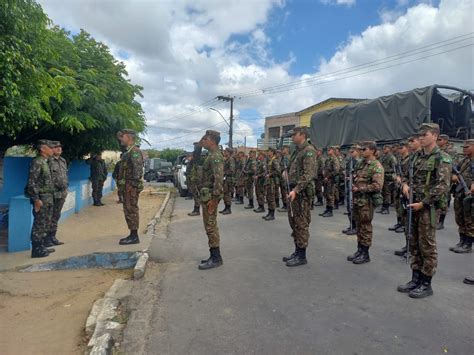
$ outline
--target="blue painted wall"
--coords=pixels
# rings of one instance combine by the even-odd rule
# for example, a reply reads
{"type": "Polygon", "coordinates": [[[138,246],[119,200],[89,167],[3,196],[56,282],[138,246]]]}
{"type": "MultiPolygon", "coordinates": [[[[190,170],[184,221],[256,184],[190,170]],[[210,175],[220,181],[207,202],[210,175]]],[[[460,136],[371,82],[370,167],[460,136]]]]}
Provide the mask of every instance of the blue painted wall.
{"type": "Polygon", "coordinates": [[[4,184],[2,189],[0,189],[0,204],[8,205],[11,198],[15,196],[24,194],[24,189],[26,185],[28,177],[29,166],[32,158],[16,157],[6,157],[4,160],[4,184]]]}

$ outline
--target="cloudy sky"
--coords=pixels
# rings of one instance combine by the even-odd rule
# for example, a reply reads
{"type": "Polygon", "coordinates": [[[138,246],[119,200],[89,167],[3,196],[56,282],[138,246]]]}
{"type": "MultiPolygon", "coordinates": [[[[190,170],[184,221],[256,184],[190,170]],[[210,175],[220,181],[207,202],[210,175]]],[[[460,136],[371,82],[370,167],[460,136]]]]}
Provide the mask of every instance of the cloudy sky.
{"type": "Polygon", "coordinates": [[[227,125],[211,107],[219,110],[225,117],[229,117],[229,103],[215,100],[218,95],[235,95],[235,122],[234,145],[243,143],[245,136],[249,145],[254,145],[263,130],[265,116],[297,111],[331,97],[370,98],[438,83],[474,90],[473,0],[246,0],[67,0],[38,0],[54,22],[75,33],[82,28],[110,47],[113,54],[126,64],[131,81],[144,87],[144,97],[141,102],[146,114],[148,125],[147,137],[154,148],[189,148],[207,127],[223,132],[223,143],[227,142],[227,125]]]}

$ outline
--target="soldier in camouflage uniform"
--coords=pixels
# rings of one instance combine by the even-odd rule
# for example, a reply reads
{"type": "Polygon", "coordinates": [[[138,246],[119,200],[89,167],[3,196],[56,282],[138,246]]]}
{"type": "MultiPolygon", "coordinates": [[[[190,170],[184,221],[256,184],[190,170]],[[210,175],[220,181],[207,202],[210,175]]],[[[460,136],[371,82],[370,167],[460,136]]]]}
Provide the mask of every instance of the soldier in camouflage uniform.
{"type": "Polygon", "coordinates": [[[36,145],[38,156],[31,161],[27,185],[25,189],[25,193],[33,205],[33,213],[34,219],[31,234],[31,239],[32,249],[31,258],[47,257],[50,252],[54,252],[54,249],[47,249],[44,245],[44,240],[51,231],[52,218],[54,206],[54,183],[48,160],[53,154],[53,145],[51,141],[47,140],[39,140],[36,145]]]}
{"type": "Polygon", "coordinates": [[[136,131],[129,129],[124,129],[120,131],[120,139],[122,146],[126,147],[126,151],[123,153],[120,180],[124,187],[124,197],[123,207],[125,217],[130,233],[127,237],[120,239],[119,244],[121,245],[136,244],[140,242],[138,234],[139,224],[139,209],[138,202],[140,193],[143,189],[143,156],[141,151],[135,143],[136,135],[136,131]]]}
{"type": "Polygon", "coordinates": [[[265,185],[267,173],[267,168],[266,155],[264,151],[259,151],[257,158],[257,164],[255,177],[255,193],[258,205],[258,209],[254,209],[254,212],[259,213],[264,213],[265,211],[264,205],[265,201],[265,185]]]}
{"type": "Polygon", "coordinates": [[[194,202],[194,207],[192,212],[188,213],[189,216],[200,216],[200,199],[199,194],[200,186],[199,186],[202,173],[202,159],[201,155],[202,149],[200,142],[194,142],[194,149],[190,164],[187,165],[187,178],[188,188],[191,192],[193,196],[194,202]]]}
{"type": "Polygon", "coordinates": [[[337,187],[337,177],[336,177],[339,173],[340,168],[339,165],[339,161],[335,155],[336,151],[335,147],[328,147],[328,154],[323,171],[324,183],[324,191],[326,202],[326,210],[318,215],[325,217],[332,217],[335,204],[335,190],[337,187]]]}
{"type": "Polygon", "coordinates": [[[341,146],[336,146],[336,156],[338,159],[339,164],[338,183],[336,187],[335,202],[335,208],[338,209],[340,205],[344,205],[345,201],[345,179],[344,181],[345,165],[346,159],[344,153],[341,152],[340,147],[341,146]]]}
{"type": "Polygon", "coordinates": [[[474,240],[474,216],[473,201],[474,179],[474,138],[464,141],[463,150],[464,159],[462,159],[456,167],[456,171],[460,174],[456,173],[452,175],[452,181],[455,185],[454,192],[454,203],[455,219],[458,226],[458,231],[460,239],[458,244],[454,247],[450,248],[450,250],[456,253],[470,253],[472,250],[472,244],[474,240]],[[461,175],[467,187],[463,188],[460,177],[461,175]]]}
{"type": "Polygon", "coordinates": [[[395,207],[397,215],[397,223],[392,227],[388,228],[388,230],[393,231],[397,233],[404,233],[404,210],[402,205],[401,190],[401,184],[403,176],[408,175],[409,155],[408,141],[403,141],[399,143],[397,150],[397,163],[395,171],[395,191],[394,195],[395,203],[395,207]]]}
{"type": "Polygon", "coordinates": [[[357,235],[356,221],[354,215],[354,198],[352,194],[352,208],[351,205],[351,201],[349,201],[350,195],[349,191],[348,191],[352,181],[353,186],[354,172],[358,169],[358,165],[362,160],[360,157],[361,148],[358,144],[354,144],[351,148],[349,152],[349,157],[346,162],[345,169],[345,189],[347,190],[345,193],[347,201],[347,213],[349,221],[349,227],[341,232],[348,235],[357,235]]]}
{"type": "Polygon", "coordinates": [[[311,206],[314,196],[314,176],[316,169],[316,152],[313,146],[308,143],[308,133],[306,127],[295,127],[292,132],[292,140],[296,147],[291,156],[288,174],[284,174],[283,178],[288,179],[290,190],[288,197],[288,201],[289,205],[288,214],[289,223],[292,229],[292,236],[294,240],[295,250],[289,257],[283,257],[283,261],[286,262],[286,266],[291,267],[307,264],[306,254],[306,250],[309,240],[309,227],[311,220],[311,206]]]}
{"type": "Polygon", "coordinates": [[[224,152],[224,200],[225,208],[219,212],[225,215],[231,214],[231,208],[232,194],[234,190],[235,182],[236,167],[235,160],[233,156],[233,148],[226,148],[224,152]]]}
{"type": "Polygon", "coordinates": [[[408,206],[412,208],[412,236],[409,242],[409,250],[411,257],[412,278],[408,283],[398,286],[398,292],[408,293],[411,298],[422,298],[432,295],[431,280],[436,271],[438,257],[435,234],[436,230],[436,209],[446,202],[445,197],[450,185],[451,173],[451,158],[437,147],[436,142],[440,132],[439,125],[432,123],[423,123],[419,129],[420,141],[423,150],[414,156],[413,167],[412,187],[408,186],[408,179],[404,178],[403,193],[408,198],[411,188],[413,196],[413,203],[408,206]]]}
{"type": "MultiPolygon", "coordinates": [[[[449,136],[445,134],[441,134],[438,138],[437,144],[440,150],[444,152],[452,158],[453,164],[457,164],[457,153],[455,149],[449,143],[449,136]]],[[[448,191],[446,196],[448,203],[441,209],[437,211],[439,216],[438,221],[437,230],[441,230],[444,229],[444,223],[450,203],[451,197],[451,191],[448,191]]]]}
{"type": "Polygon", "coordinates": [[[381,192],[384,182],[384,170],[381,164],[375,157],[376,147],[376,143],[371,141],[361,142],[363,160],[357,165],[353,185],[354,212],[357,228],[357,239],[358,245],[357,250],[354,254],[347,257],[347,261],[351,261],[355,264],[362,264],[370,262],[369,249],[371,247],[373,234],[372,220],[374,215],[374,208],[382,202],[381,192]]]}
{"type": "Polygon", "coordinates": [[[275,155],[275,149],[269,147],[268,152],[268,156],[267,171],[265,183],[265,192],[268,208],[268,214],[262,218],[268,221],[275,219],[274,213],[276,208],[276,198],[278,186],[280,185],[280,166],[279,161],[275,155]]]}
{"type": "MultiPolygon", "coordinates": [[[[281,158],[279,163],[280,167],[280,177],[281,177],[284,171],[288,169],[289,163],[289,157],[290,147],[288,146],[283,146],[282,149],[281,154],[281,158]]],[[[284,179],[280,178],[280,188],[283,207],[277,210],[280,212],[287,212],[287,204],[288,200],[287,199],[288,189],[286,183],[284,179]]]]}
{"type": "Polygon", "coordinates": [[[204,225],[208,238],[208,243],[210,250],[210,257],[206,260],[202,260],[199,269],[204,270],[214,268],[222,265],[223,261],[220,252],[220,241],[219,230],[217,224],[217,210],[220,199],[222,199],[224,190],[223,186],[224,182],[224,159],[218,147],[220,140],[220,133],[212,130],[208,130],[201,140],[202,146],[210,152],[203,163],[203,172],[200,187],[201,185],[200,195],[203,213],[203,219],[204,225]]]}
{"type": "Polygon", "coordinates": [[[247,159],[245,152],[241,151],[240,151],[237,158],[236,165],[236,200],[235,204],[240,204],[238,205],[244,204],[245,188],[245,181],[246,177],[244,173],[244,169],[246,165],[247,159]]]}
{"type": "Polygon", "coordinates": [[[253,150],[249,152],[249,156],[247,160],[244,168],[245,182],[245,188],[247,195],[248,200],[249,198],[249,204],[243,208],[248,209],[254,209],[254,183],[257,166],[256,156],[256,152],[253,150]]]}
{"type": "Polygon", "coordinates": [[[323,153],[322,149],[317,149],[317,156],[316,158],[317,162],[316,167],[317,165],[317,170],[315,174],[315,196],[317,200],[314,206],[323,206],[323,184],[324,176],[323,178],[324,160],[323,153]]]}
{"type": "Polygon", "coordinates": [[[384,169],[385,174],[384,179],[384,185],[382,190],[383,202],[381,209],[376,212],[378,213],[385,214],[389,214],[389,208],[392,201],[393,193],[395,187],[394,183],[395,179],[395,169],[397,162],[395,157],[392,153],[390,145],[384,145],[383,150],[383,154],[380,161],[384,169]]]}
{"type": "Polygon", "coordinates": [[[103,187],[104,183],[107,178],[107,167],[105,162],[102,158],[102,153],[98,153],[93,155],[87,162],[90,166],[90,179],[92,184],[92,188],[93,206],[101,206],[105,205],[101,202],[102,196],[103,187]]]}
{"type": "Polygon", "coordinates": [[[44,247],[50,247],[54,245],[60,245],[65,244],[56,238],[58,226],[58,222],[61,216],[61,212],[68,193],[68,172],[66,160],[61,157],[62,151],[62,144],[58,141],[52,141],[53,149],[53,154],[48,161],[52,175],[55,189],[54,194],[54,202],[52,219],[51,224],[51,231],[44,240],[44,247]]]}
{"type": "MultiPolygon", "coordinates": [[[[112,177],[115,181],[117,185],[117,193],[118,199],[117,203],[123,203],[123,186],[122,186],[118,184],[120,173],[120,168],[122,164],[122,161],[120,160],[118,161],[117,161],[114,167],[114,170],[112,174],[112,177]]],[[[120,159],[122,159],[122,153],[120,156],[120,159]]]]}

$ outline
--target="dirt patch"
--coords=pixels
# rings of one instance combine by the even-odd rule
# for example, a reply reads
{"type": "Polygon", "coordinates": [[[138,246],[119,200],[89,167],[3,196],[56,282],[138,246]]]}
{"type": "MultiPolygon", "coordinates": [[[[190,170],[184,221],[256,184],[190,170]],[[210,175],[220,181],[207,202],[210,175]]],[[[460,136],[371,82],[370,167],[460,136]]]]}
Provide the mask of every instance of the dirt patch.
{"type": "Polygon", "coordinates": [[[31,273],[7,272],[0,273],[0,348],[2,354],[84,354],[86,347],[84,336],[84,325],[92,305],[96,299],[101,298],[117,278],[127,279],[131,277],[132,270],[110,270],[88,269],[86,270],[62,271],[31,273]]]}

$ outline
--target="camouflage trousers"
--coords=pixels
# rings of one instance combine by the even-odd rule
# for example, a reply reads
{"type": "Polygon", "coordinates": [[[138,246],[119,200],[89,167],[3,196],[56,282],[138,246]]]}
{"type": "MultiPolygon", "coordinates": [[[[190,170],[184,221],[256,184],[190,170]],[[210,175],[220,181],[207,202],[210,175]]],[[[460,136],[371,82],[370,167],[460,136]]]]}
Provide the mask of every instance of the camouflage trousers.
{"type": "Polygon", "coordinates": [[[258,205],[260,206],[264,206],[265,200],[265,183],[264,178],[258,178],[256,183],[255,186],[255,193],[258,205]]]}
{"type": "Polygon", "coordinates": [[[97,201],[101,200],[104,182],[103,180],[92,180],[92,195],[94,202],[97,201]]]}
{"type": "Polygon", "coordinates": [[[61,216],[61,212],[66,199],[67,193],[66,191],[66,195],[63,197],[58,198],[54,198],[52,215],[51,220],[51,233],[56,233],[58,228],[58,222],[61,216]]]}
{"type": "Polygon", "coordinates": [[[253,200],[254,196],[254,181],[253,177],[248,177],[245,184],[245,189],[247,196],[247,197],[249,200],[253,200]]]}
{"type": "Polygon", "coordinates": [[[277,187],[277,184],[272,180],[270,180],[265,186],[265,190],[266,200],[268,205],[268,209],[273,210],[277,209],[276,208],[277,187]]]}
{"type": "Polygon", "coordinates": [[[230,206],[231,205],[232,195],[234,191],[234,184],[232,181],[226,180],[224,182],[224,195],[223,199],[226,206],[230,206]]]}
{"type": "Polygon", "coordinates": [[[390,205],[392,202],[394,190],[395,185],[393,180],[389,179],[387,180],[386,174],[385,177],[383,187],[381,192],[382,194],[383,200],[383,204],[386,205],[390,205]]]}
{"type": "Polygon", "coordinates": [[[432,223],[430,216],[430,209],[423,208],[422,210],[413,212],[412,231],[412,237],[409,243],[410,249],[410,253],[411,269],[421,271],[424,275],[433,276],[436,271],[438,260],[438,256],[435,232],[435,228],[432,223]]]}
{"type": "Polygon", "coordinates": [[[123,187],[119,187],[118,185],[117,190],[117,195],[120,203],[123,203],[123,197],[124,191],[123,187]]]}
{"type": "Polygon", "coordinates": [[[326,200],[326,205],[329,207],[333,208],[335,203],[335,187],[334,183],[330,178],[329,180],[324,182],[324,196],[326,200]]]}
{"type": "Polygon", "coordinates": [[[236,185],[235,189],[236,191],[236,195],[240,197],[244,197],[245,195],[245,181],[241,178],[240,178],[236,185]]]}
{"type": "Polygon", "coordinates": [[[283,203],[283,204],[287,204],[288,199],[287,194],[288,196],[288,191],[285,180],[281,178],[280,185],[281,199],[283,203]]]}
{"type": "Polygon", "coordinates": [[[197,184],[191,181],[188,187],[189,190],[192,194],[194,202],[194,208],[196,208],[200,206],[199,191],[197,184]]]}
{"type": "Polygon", "coordinates": [[[124,193],[123,208],[125,217],[129,230],[139,230],[139,208],[138,204],[139,196],[141,189],[132,186],[126,183],[124,193]]]}
{"type": "Polygon", "coordinates": [[[395,188],[396,192],[394,194],[394,202],[397,215],[397,218],[402,218],[403,211],[403,207],[402,207],[400,195],[399,191],[401,191],[397,188],[395,188]]]}
{"type": "Polygon", "coordinates": [[[51,231],[51,225],[53,210],[53,206],[54,202],[52,194],[46,194],[44,195],[40,195],[40,200],[42,201],[43,205],[38,212],[36,212],[33,204],[33,215],[34,219],[32,228],[31,233],[31,242],[41,242],[51,231]]]}
{"type": "Polygon", "coordinates": [[[220,238],[219,231],[217,223],[217,207],[220,199],[218,199],[214,209],[210,210],[208,208],[207,203],[202,203],[202,209],[203,221],[205,230],[208,237],[208,242],[209,248],[215,248],[220,246],[220,238]]]}
{"type": "Polygon", "coordinates": [[[346,188],[344,179],[345,179],[343,174],[340,178],[341,183],[339,183],[338,188],[338,201],[343,199],[343,196],[345,201],[345,192],[346,188]]]}
{"type": "Polygon", "coordinates": [[[454,200],[454,204],[455,220],[458,227],[459,234],[462,234],[468,237],[474,238],[474,211],[472,208],[472,196],[470,203],[463,203],[463,198],[457,196],[454,200]]]}
{"type": "Polygon", "coordinates": [[[311,221],[311,203],[310,199],[305,196],[300,196],[294,200],[291,204],[291,208],[288,209],[288,215],[289,223],[292,229],[292,236],[294,240],[295,245],[300,248],[305,248],[308,246],[310,234],[309,233],[309,228],[311,221]]]}
{"type": "Polygon", "coordinates": [[[367,201],[367,203],[361,204],[354,204],[354,208],[353,213],[357,228],[357,241],[362,245],[367,247],[371,247],[372,243],[373,233],[373,229],[372,222],[374,214],[374,207],[371,202],[367,201]]]}
{"type": "Polygon", "coordinates": [[[321,177],[317,177],[319,178],[315,179],[315,195],[318,200],[322,200],[323,198],[323,178],[321,177]]]}

